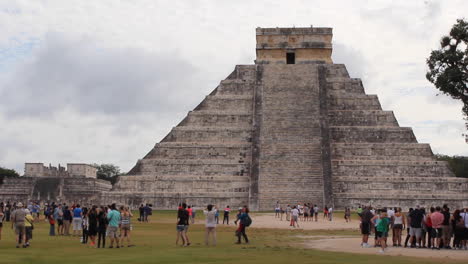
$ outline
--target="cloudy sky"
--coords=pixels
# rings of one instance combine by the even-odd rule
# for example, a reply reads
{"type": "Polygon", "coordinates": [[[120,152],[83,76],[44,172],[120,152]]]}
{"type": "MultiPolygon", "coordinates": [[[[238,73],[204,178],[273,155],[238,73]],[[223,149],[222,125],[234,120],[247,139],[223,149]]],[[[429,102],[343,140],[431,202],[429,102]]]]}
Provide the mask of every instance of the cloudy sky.
{"type": "Polygon", "coordinates": [[[453,155],[468,155],[468,147],[461,135],[464,130],[460,103],[437,93],[431,84],[425,80],[425,61],[431,50],[437,48],[440,37],[448,32],[457,19],[468,15],[468,0],[340,1],[286,1],[214,0],[210,1],[104,0],[87,1],[37,0],[0,0],[0,166],[13,168],[22,173],[24,162],[65,163],[69,162],[114,163],[127,171],[159,141],[224,78],[233,70],[236,64],[252,64],[255,57],[255,27],[323,26],[334,28],[334,62],[345,63],[352,77],[362,78],[367,94],[378,94],[384,110],[393,110],[401,126],[412,126],[419,142],[430,143],[434,152],[453,155]]]}

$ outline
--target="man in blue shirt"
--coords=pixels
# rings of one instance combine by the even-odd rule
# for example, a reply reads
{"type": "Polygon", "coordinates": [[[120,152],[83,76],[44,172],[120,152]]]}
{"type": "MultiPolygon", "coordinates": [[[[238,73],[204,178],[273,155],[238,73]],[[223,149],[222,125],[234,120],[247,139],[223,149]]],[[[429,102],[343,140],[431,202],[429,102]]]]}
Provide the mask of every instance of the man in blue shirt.
{"type": "Polygon", "coordinates": [[[76,236],[80,236],[81,234],[80,235],[82,228],[82,209],[81,209],[79,204],[78,203],[76,207],[73,211],[73,235],[76,236]]]}
{"type": "Polygon", "coordinates": [[[110,244],[109,248],[113,248],[114,240],[116,243],[116,248],[119,248],[119,243],[118,234],[117,234],[121,218],[120,213],[116,208],[116,207],[115,203],[110,206],[111,211],[108,213],[107,218],[109,222],[107,229],[107,234],[110,239],[110,244]]]}

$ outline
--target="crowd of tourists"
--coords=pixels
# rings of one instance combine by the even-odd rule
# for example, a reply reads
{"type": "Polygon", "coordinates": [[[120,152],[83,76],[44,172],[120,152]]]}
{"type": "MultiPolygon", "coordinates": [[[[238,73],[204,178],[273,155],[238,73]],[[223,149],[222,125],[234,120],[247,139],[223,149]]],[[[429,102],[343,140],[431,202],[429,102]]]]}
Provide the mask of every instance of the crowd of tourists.
{"type": "MultiPolygon", "coordinates": [[[[130,236],[132,228],[131,219],[133,216],[129,207],[122,206],[119,208],[114,204],[106,206],[99,206],[81,207],[79,203],[70,205],[53,202],[49,204],[47,203],[41,208],[38,203],[29,203],[26,207],[20,202],[12,204],[8,202],[6,203],[0,203],[0,240],[2,228],[4,222],[10,222],[11,226],[15,233],[16,247],[29,247],[33,237],[34,224],[41,220],[40,216],[42,211],[44,216],[44,220],[49,224],[49,236],[69,236],[80,237],[79,241],[92,247],[101,248],[106,248],[106,237],[110,240],[109,248],[117,248],[125,246],[132,247],[130,236]]],[[[145,222],[151,214],[151,205],[141,206],[147,207],[140,216],[139,220],[145,222]]]]}
{"type": "MultiPolygon", "coordinates": [[[[333,216],[334,208],[325,205],[323,208],[319,208],[316,204],[307,203],[290,206],[289,203],[286,207],[282,207],[278,201],[275,206],[275,218],[279,218],[282,222],[284,217],[291,227],[299,227],[299,221],[304,222],[310,222],[314,221],[317,222],[319,218],[318,216],[320,212],[323,212],[323,219],[329,221],[333,221],[333,216]]],[[[351,213],[350,208],[346,207],[345,210],[345,218],[346,222],[351,221],[351,213]]]]}
{"type": "Polygon", "coordinates": [[[390,243],[395,247],[424,248],[428,248],[436,250],[447,249],[467,250],[468,238],[468,208],[451,211],[448,205],[427,208],[429,209],[418,206],[409,209],[406,213],[400,208],[387,208],[375,209],[371,207],[358,207],[358,214],[361,220],[360,227],[362,235],[361,247],[380,247],[380,253],[384,253],[387,249],[390,243]],[[368,239],[374,233],[374,246],[370,245],[368,239]],[[406,230],[407,237],[403,238],[403,231],[406,230]],[[391,231],[391,241],[389,237],[391,231]]]}
{"type": "MultiPolygon", "coordinates": [[[[177,229],[176,245],[179,245],[179,240],[182,246],[190,246],[191,243],[188,234],[189,225],[195,223],[196,211],[194,207],[186,204],[185,202],[178,205],[177,216],[177,220],[176,231],[177,229]]],[[[205,245],[216,245],[217,241],[216,234],[216,227],[219,223],[219,210],[215,205],[209,204],[203,211],[205,218],[205,245]]],[[[241,244],[241,239],[244,239],[245,243],[250,243],[245,229],[251,225],[252,221],[249,215],[249,210],[247,206],[239,208],[239,209],[236,215],[236,219],[234,223],[237,227],[235,233],[237,240],[236,244],[241,244]]],[[[223,224],[229,225],[230,206],[228,204],[223,211],[223,224]]]]}

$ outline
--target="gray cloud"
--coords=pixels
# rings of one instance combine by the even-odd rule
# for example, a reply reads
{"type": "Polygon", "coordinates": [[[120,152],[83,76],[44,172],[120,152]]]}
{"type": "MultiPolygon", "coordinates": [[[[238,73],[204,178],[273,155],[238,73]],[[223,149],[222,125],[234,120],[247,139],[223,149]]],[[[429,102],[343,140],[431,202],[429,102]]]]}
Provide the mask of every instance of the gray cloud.
{"type": "Polygon", "coordinates": [[[154,111],[166,111],[178,104],[180,100],[191,101],[191,97],[180,97],[181,94],[190,93],[190,89],[194,82],[196,69],[189,63],[175,52],[159,53],[152,53],[140,49],[100,47],[98,42],[85,37],[79,38],[70,38],[63,34],[53,33],[48,34],[32,59],[18,68],[0,89],[0,104],[4,107],[4,111],[7,115],[46,116],[65,108],[71,108],[83,113],[102,113],[109,114],[154,111]]]}
{"type": "Polygon", "coordinates": [[[333,51],[332,58],[334,63],[345,64],[347,69],[349,73],[351,78],[363,78],[366,72],[365,66],[367,65],[366,60],[365,62],[364,56],[360,51],[353,48],[344,44],[335,41],[333,44],[333,51]]]}

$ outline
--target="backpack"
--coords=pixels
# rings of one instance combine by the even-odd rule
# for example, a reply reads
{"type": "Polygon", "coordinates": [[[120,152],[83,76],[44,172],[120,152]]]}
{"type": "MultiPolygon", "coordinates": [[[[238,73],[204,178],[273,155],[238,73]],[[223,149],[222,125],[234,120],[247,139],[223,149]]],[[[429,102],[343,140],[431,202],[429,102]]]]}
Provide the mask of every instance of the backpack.
{"type": "Polygon", "coordinates": [[[244,220],[243,223],[243,224],[245,227],[249,227],[252,223],[252,220],[249,215],[247,215],[244,220]]]}

